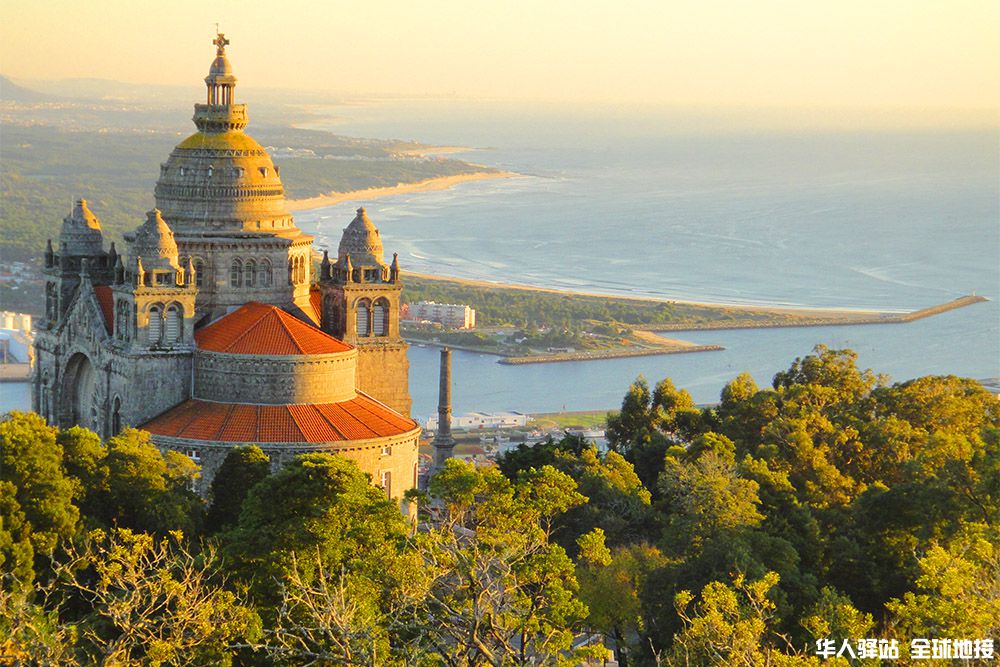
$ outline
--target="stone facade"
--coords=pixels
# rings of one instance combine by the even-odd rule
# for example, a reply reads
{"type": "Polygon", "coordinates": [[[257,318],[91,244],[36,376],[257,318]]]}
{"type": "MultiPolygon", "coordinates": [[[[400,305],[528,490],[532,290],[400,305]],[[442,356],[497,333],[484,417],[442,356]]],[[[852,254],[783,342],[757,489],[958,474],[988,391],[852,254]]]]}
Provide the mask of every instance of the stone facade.
{"type": "Polygon", "coordinates": [[[204,492],[229,449],[240,444],[260,444],[276,467],[293,454],[330,450],[353,459],[396,499],[415,484],[419,428],[409,417],[407,346],[398,331],[400,289],[398,262],[385,266],[377,230],[367,218],[345,230],[336,272],[327,259],[317,287],[312,280],[312,237],[301,232],[287,210],[279,171],[265,150],[243,131],[248,119],[246,105],[235,103],[235,79],[225,53],[226,40],[219,34],[216,55],[209,72],[205,104],[195,104],[196,133],[181,142],[162,165],[155,191],[156,207],[133,233],[126,235],[127,248],[120,256],[113,243],[106,251],[100,221],[81,199],[63,222],[57,249],[50,242],[45,254],[46,316],[38,324],[33,391],[33,408],[55,426],[83,425],[107,439],[128,425],[148,429],[157,445],[190,455],[203,466],[198,488],[204,492]],[[360,263],[348,271],[352,249],[360,263]]]}

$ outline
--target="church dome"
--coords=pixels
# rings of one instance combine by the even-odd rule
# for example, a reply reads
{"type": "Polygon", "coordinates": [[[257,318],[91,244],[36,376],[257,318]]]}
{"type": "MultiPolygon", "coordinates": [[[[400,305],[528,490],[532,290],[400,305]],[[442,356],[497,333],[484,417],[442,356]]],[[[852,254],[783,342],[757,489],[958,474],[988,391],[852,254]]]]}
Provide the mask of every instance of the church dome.
{"type": "Polygon", "coordinates": [[[147,221],[138,228],[132,241],[132,256],[141,258],[145,270],[165,270],[176,271],[180,269],[178,261],[178,247],[172,231],[163,218],[159,209],[153,209],[147,213],[147,221]]]}
{"type": "Polygon", "coordinates": [[[338,259],[342,260],[349,254],[352,267],[385,267],[383,245],[379,231],[369,218],[364,208],[357,209],[357,215],[344,230],[338,249],[338,259]]]}
{"type": "Polygon", "coordinates": [[[177,145],[161,168],[161,172],[155,188],[156,205],[174,230],[179,234],[211,232],[271,232],[283,236],[300,235],[285,205],[285,194],[278,170],[263,147],[244,132],[247,121],[246,104],[236,104],[234,99],[236,78],[225,54],[225,46],[229,42],[221,33],[215,41],[217,52],[206,81],[206,104],[195,104],[194,121],[198,131],[177,145]]]}
{"type": "Polygon", "coordinates": [[[86,199],[79,199],[75,203],[71,214],[64,218],[59,239],[61,245],[69,255],[86,256],[98,255],[103,253],[103,236],[99,219],[89,210],[86,199]]]}
{"type": "Polygon", "coordinates": [[[232,76],[233,72],[232,68],[226,56],[223,54],[216,57],[210,68],[209,77],[228,76],[232,76]]]}

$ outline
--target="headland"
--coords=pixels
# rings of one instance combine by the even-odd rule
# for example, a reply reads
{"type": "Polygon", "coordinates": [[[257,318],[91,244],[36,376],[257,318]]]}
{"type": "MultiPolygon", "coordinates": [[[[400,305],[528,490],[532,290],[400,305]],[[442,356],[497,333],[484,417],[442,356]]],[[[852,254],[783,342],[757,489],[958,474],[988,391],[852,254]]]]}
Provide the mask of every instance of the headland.
{"type": "Polygon", "coordinates": [[[701,345],[675,338],[666,338],[656,332],[671,332],[760,328],[903,324],[985,301],[985,297],[971,294],[914,311],[878,311],[855,309],[825,309],[737,305],[589,293],[408,273],[403,273],[410,301],[427,300],[466,304],[476,309],[480,327],[473,331],[446,331],[414,325],[406,327],[405,336],[412,342],[450,347],[500,356],[499,363],[514,365],[714,351],[725,349],[719,345],[701,345]]]}

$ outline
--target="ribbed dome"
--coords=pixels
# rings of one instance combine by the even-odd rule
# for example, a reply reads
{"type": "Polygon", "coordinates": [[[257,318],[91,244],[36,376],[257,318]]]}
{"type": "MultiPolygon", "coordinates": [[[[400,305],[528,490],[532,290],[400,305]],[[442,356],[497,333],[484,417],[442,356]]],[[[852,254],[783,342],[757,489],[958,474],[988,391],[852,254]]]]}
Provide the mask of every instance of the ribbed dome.
{"type": "Polygon", "coordinates": [[[147,221],[136,231],[132,246],[132,256],[141,258],[144,270],[171,270],[176,271],[180,269],[178,261],[178,248],[172,231],[163,218],[159,209],[153,209],[147,213],[147,221]]]}
{"type": "Polygon", "coordinates": [[[213,62],[210,68],[209,77],[216,77],[223,76],[225,77],[232,76],[233,72],[232,68],[226,56],[224,55],[218,55],[213,62]]]}
{"type": "Polygon", "coordinates": [[[60,234],[60,244],[68,254],[79,256],[91,256],[101,254],[103,250],[103,237],[100,223],[97,217],[88,209],[86,199],[79,199],[75,203],[71,214],[64,218],[60,234]]]}
{"type": "Polygon", "coordinates": [[[239,129],[221,132],[201,131],[188,137],[177,146],[163,165],[155,190],[156,205],[176,231],[269,231],[298,233],[285,206],[284,188],[272,160],[260,144],[239,129]]]}
{"type": "Polygon", "coordinates": [[[357,209],[357,215],[343,232],[338,251],[338,259],[342,260],[349,254],[352,267],[385,267],[383,246],[379,231],[368,217],[364,208],[357,209]]]}

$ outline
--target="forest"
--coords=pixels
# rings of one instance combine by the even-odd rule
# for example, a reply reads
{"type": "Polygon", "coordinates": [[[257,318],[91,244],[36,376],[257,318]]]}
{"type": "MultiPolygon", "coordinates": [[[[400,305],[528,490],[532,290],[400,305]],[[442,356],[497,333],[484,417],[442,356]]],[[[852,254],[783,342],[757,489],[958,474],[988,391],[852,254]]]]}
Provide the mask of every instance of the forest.
{"type": "Polygon", "coordinates": [[[407,494],[418,510],[412,521],[350,462],[333,454],[302,454],[275,471],[257,446],[233,449],[203,500],[189,490],[199,468],[180,453],[158,450],[143,432],[130,428],[105,442],[80,427],[57,431],[32,414],[9,413],[0,424],[0,663],[48,665],[600,665],[612,648],[621,666],[926,665],[921,653],[947,649],[956,659],[935,664],[989,665],[1000,626],[1000,402],[973,380],[938,375],[897,383],[858,366],[855,352],[818,347],[760,387],[745,373],[726,384],[715,407],[699,407],[667,378],[652,384],[638,377],[607,421],[608,451],[572,436],[512,450],[493,466],[478,469],[453,459],[431,479],[428,489],[407,494]]]}

